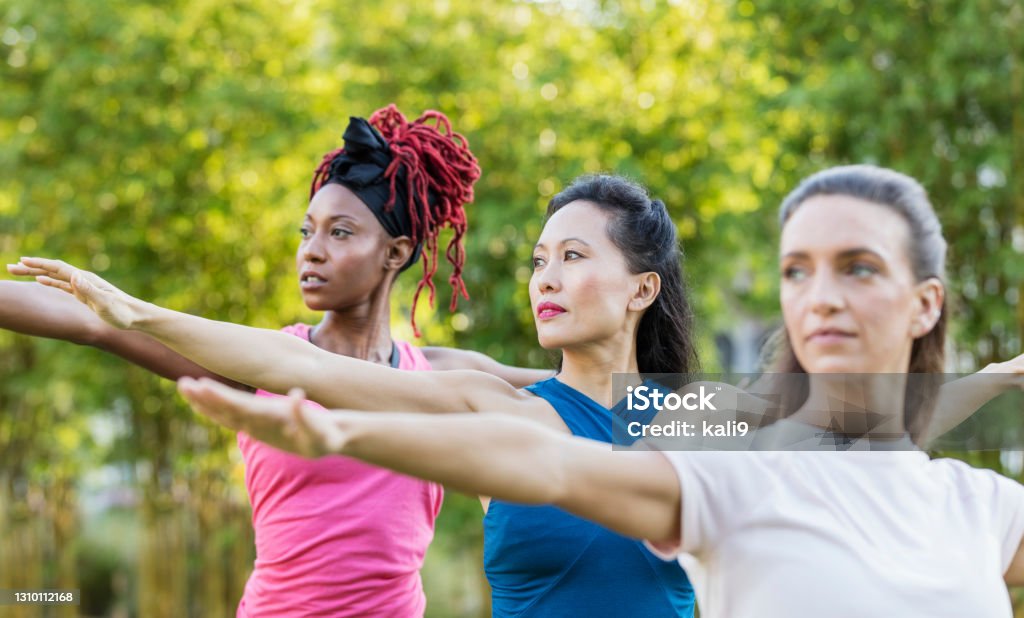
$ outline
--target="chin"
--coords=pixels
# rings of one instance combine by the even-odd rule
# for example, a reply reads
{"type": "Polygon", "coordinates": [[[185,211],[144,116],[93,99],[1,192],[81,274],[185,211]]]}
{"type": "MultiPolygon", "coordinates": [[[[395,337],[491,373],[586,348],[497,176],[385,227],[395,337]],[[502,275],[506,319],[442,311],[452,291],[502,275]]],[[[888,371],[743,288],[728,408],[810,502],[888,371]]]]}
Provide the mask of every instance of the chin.
{"type": "Polygon", "coordinates": [[[320,296],[303,293],[302,295],[305,306],[309,309],[315,311],[326,311],[331,309],[330,303],[320,296]]]}
{"type": "Polygon", "coordinates": [[[827,363],[822,366],[809,371],[812,374],[855,374],[868,373],[862,369],[864,368],[850,366],[843,364],[837,364],[827,363]]]}
{"type": "Polygon", "coordinates": [[[558,337],[550,335],[544,335],[539,332],[537,337],[538,343],[544,350],[558,350],[564,347],[562,339],[558,337]]]}
{"type": "Polygon", "coordinates": [[[847,360],[836,358],[828,358],[810,364],[813,368],[808,369],[808,373],[877,373],[879,369],[866,366],[863,362],[852,360],[847,360]]]}
{"type": "Polygon", "coordinates": [[[864,366],[864,363],[859,359],[830,356],[813,359],[809,362],[800,361],[802,365],[808,373],[817,374],[851,374],[874,373],[871,369],[864,366]]]}
{"type": "Polygon", "coordinates": [[[571,339],[564,330],[556,327],[553,329],[551,324],[535,324],[537,332],[537,339],[540,346],[546,350],[556,350],[563,349],[572,343],[571,339]]]}

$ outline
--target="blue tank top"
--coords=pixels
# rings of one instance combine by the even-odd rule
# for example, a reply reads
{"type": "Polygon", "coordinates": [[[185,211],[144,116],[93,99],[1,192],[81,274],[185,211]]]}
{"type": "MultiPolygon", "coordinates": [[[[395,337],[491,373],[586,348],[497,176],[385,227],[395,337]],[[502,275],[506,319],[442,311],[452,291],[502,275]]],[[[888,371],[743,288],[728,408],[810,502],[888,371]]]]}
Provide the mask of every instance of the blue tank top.
{"type": "MultiPolygon", "coordinates": [[[[639,541],[625,537],[552,506],[525,506],[491,499],[484,521],[484,570],[492,589],[492,613],[495,618],[529,618],[575,616],[613,617],[689,617],[693,615],[694,595],[692,586],[678,562],[665,562],[655,556],[639,541]]],[[[554,377],[527,387],[529,391],[550,403],[574,435],[610,443],[615,413],[554,377]]]]}

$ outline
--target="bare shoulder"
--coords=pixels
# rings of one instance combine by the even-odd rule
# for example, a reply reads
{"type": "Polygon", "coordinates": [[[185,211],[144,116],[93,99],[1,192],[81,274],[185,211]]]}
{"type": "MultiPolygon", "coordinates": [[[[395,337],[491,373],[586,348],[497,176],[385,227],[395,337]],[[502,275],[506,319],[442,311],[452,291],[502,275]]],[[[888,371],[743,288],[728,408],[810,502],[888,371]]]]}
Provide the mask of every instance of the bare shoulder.
{"type": "Polygon", "coordinates": [[[523,389],[517,389],[520,404],[518,416],[538,422],[550,428],[566,434],[572,433],[568,427],[553,407],[546,400],[523,389]]]}
{"type": "Polygon", "coordinates": [[[470,410],[481,413],[503,413],[538,421],[551,428],[568,433],[568,429],[552,406],[545,400],[522,388],[517,388],[497,376],[479,371],[461,369],[432,372],[441,388],[450,388],[462,393],[470,410]]]}
{"type": "Polygon", "coordinates": [[[500,411],[507,409],[510,405],[514,406],[520,397],[518,390],[507,382],[487,373],[470,369],[453,369],[427,372],[411,372],[427,380],[437,388],[460,393],[471,410],[479,412],[494,408],[500,411]]]}

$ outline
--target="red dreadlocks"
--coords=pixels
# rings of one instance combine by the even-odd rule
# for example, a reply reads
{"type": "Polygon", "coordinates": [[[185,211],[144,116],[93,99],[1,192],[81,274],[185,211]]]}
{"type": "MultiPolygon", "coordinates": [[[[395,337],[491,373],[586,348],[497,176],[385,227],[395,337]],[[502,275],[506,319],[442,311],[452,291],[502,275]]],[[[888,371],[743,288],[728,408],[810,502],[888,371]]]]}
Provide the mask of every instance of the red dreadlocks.
{"type": "MultiPolygon", "coordinates": [[[[436,289],[432,279],[438,267],[437,236],[445,224],[453,229],[454,235],[446,250],[446,256],[454,269],[448,280],[453,289],[449,310],[455,311],[459,295],[468,300],[469,296],[462,278],[465,255],[462,239],[467,228],[464,205],[474,200],[473,184],[480,178],[481,170],[464,137],[453,131],[449,120],[442,112],[427,110],[411,124],[393,103],[371,114],[368,122],[380,132],[388,144],[393,159],[383,175],[390,181],[390,198],[384,208],[394,208],[396,186],[400,165],[405,168],[406,189],[410,199],[408,210],[412,226],[412,241],[423,246],[423,275],[417,286],[412,305],[412,326],[416,337],[420,335],[415,323],[415,309],[423,287],[429,288],[429,302],[433,307],[436,289]],[[436,199],[431,205],[428,194],[436,199]]],[[[310,200],[328,178],[332,161],[345,149],[340,148],[325,155],[314,175],[310,196],[310,200]]]]}

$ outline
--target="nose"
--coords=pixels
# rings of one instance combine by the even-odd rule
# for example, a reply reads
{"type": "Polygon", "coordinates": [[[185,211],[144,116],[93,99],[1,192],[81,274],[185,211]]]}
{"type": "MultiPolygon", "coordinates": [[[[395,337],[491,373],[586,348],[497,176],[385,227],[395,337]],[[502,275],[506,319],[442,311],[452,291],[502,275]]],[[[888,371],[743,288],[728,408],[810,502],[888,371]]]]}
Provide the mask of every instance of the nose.
{"type": "Polygon", "coordinates": [[[556,292],[561,289],[560,278],[560,267],[557,261],[553,260],[534,272],[534,280],[538,290],[542,293],[556,292]]]}
{"type": "Polygon", "coordinates": [[[831,315],[843,308],[845,301],[841,284],[836,274],[827,269],[819,269],[812,277],[808,289],[810,308],[813,313],[820,315],[831,315]]]}
{"type": "Polygon", "coordinates": [[[308,262],[317,263],[322,263],[325,259],[324,246],[322,236],[319,232],[313,232],[303,243],[300,249],[301,256],[308,262]]]}

